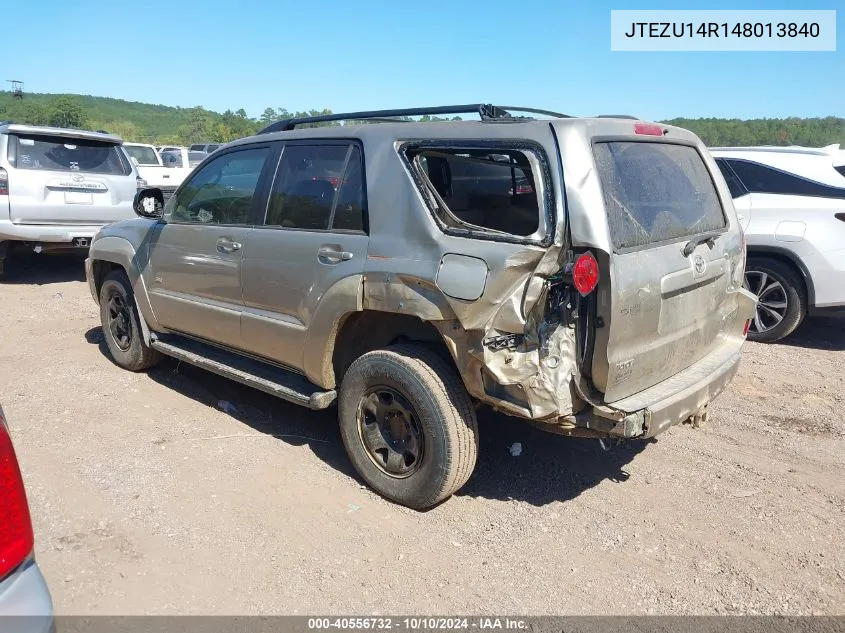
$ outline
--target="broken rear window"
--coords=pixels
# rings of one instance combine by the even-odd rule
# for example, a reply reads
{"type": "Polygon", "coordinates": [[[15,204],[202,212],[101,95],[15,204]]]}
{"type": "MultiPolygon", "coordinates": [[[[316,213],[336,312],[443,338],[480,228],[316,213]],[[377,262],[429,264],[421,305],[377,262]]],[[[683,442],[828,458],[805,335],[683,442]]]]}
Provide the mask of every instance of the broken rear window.
{"type": "Polygon", "coordinates": [[[529,238],[540,231],[540,207],[535,179],[528,153],[516,150],[439,148],[433,149],[420,148],[408,151],[408,156],[425,180],[425,196],[442,223],[448,227],[461,228],[490,233],[499,233],[529,238]]]}
{"type": "Polygon", "coordinates": [[[694,147],[665,143],[643,142],[601,142],[595,144],[594,153],[608,217],[611,237],[616,248],[629,248],[677,239],[724,228],[726,221],[712,178],[698,151],[694,147]]]}

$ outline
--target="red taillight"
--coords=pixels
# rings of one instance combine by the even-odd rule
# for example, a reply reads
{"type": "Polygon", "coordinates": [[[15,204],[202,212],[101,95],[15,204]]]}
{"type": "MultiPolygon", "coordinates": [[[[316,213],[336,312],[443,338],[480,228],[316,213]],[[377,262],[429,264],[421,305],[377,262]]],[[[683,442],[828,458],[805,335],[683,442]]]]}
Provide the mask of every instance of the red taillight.
{"type": "Polygon", "coordinates": [[[750,328],[751,321],[750,319],[745,322],[743,330],[743,336],[746,337],[750,328]]]}
{"type": "Polygon", "coordinates": [[[646,123],[636,123],[634,127],[635,134],[642,135],[646,135],[663,136],[666,131],[662,126],[656,124],[646,123]]]}
{"type": "Polygon", "coordinates": [[[23,562],[33,549],[34,540],[29,510],[20,470],[8,430],[0,412],[0,578],[2,578],[23,562]]]}
{"type": "Polygon", "coordinates": [[[9,195],[8,182],[8,173],[4,168],[0,168],[0,195],[9,195]]]}
{"type": "Polygon", "coordinates": [[[575,287],[582,296],[588,295],[595,289],[598,284],[599,278],[599,272],[597,260],[591,253],[584,253],[578,257],[573,267],[572,272],[573,282],[575,287]]]}

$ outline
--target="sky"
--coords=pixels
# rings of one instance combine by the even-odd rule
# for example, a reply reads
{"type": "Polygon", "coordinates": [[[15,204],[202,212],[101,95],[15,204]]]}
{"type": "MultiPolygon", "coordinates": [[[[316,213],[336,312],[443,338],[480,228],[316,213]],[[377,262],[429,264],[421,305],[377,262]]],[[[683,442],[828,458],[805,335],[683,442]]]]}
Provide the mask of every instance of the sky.
{"type": "Polygon", "coordinates": [[[483,102],[544,108],[575,115],[628,114],[655,121],[679,116],[735,118],[845,115],[845,2],[841,0],[800,0],[671,2],[667,1],[545,0],[426,0],[413,2],[244,0],[233,2],[184,0],[100,1],[39,0],[4,3],[0,66],[6,79],[22,79],[28,92],[77,93],[186,107],[201,106],[218,111],[242,108],[255,117],[268,107],[296,110],[329,108],[336,112],[483,102]],[[837,52],[610,52],[610,9],[837,9],[837,52]]]}

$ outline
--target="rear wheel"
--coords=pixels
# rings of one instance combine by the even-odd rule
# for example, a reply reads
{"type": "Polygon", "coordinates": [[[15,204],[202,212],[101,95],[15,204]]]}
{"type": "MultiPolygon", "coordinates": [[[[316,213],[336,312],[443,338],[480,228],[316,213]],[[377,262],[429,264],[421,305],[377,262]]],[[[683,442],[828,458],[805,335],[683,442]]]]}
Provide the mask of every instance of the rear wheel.
{"type": "Polygon", "coordinates": [[[118,366],[131,371],[141,371],[158,363],[161,358],[159,353],[145,344],[140,323],[141,316],[138,312],[131,284],[124,271],[111,271],[106,277],[100,290],[100,303],[101,321],[104,337],[111,356],[118,366]]]}
{"type": "Polygon", "coordinates": [[[341,386],[338,411],[342,438],[353,466],[370,487],[392,501],[420,510],[428,508],[449,497],[468,480],[475,466],[478,448],[478,430],[472,402],[455,370],[434,353],[424,348],[411,345],[396,345],[365,354],[356,360],[345,373],[341,386]]]}
{"type": "Polygon", "coordinates": [[[744,287],[756,295],[758,301],[755,316],[751,323],[748,334],[748,339],[759,342],[775,342],[794,332],[801,323],[806,313],[806,293],[803,282],[797,272],[790,266],[778,260],[769,258],[750,258],[746,266],[744,287]]]}

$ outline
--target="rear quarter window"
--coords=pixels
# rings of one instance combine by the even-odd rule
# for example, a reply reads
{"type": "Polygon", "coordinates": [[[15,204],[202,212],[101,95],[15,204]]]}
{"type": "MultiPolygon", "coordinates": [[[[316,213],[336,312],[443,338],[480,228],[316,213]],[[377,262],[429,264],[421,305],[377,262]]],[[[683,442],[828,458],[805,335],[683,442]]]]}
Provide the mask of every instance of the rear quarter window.
{"type": "Polygon", "coordinates": [[[723,229],[726,225],[726,219],[712,178],[700,154],[694,147],[667,143],[622,141],[610,141],[595,143],[594,155],[601,184],[611,237],[617,249],[633,248],[687,237],[705,232],[723,229]]]}
{"type": "Polygon", "coordinates": [[[21,169],[51,171],[75,171],[107,175],[129,175],[132,168],[116,144],[93,140],[37,135],[17,135],[16,140],[15,167],[21,169]]]}

